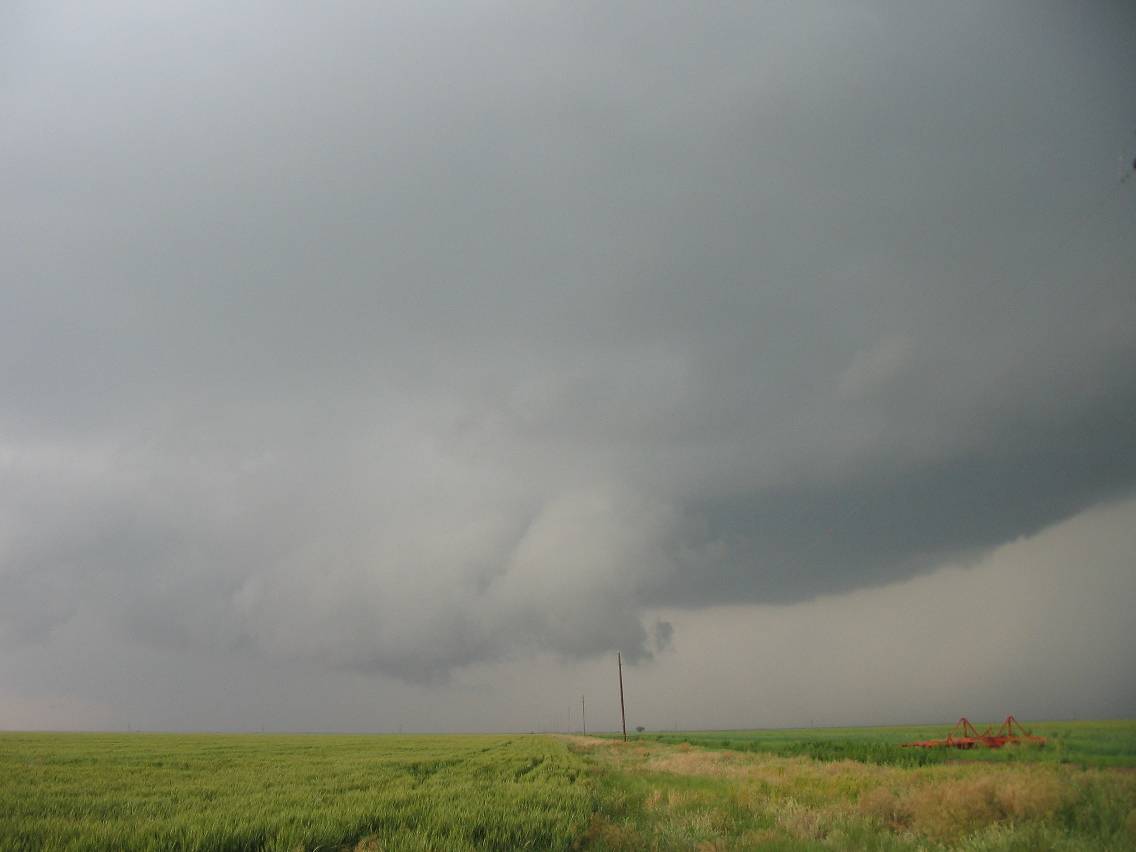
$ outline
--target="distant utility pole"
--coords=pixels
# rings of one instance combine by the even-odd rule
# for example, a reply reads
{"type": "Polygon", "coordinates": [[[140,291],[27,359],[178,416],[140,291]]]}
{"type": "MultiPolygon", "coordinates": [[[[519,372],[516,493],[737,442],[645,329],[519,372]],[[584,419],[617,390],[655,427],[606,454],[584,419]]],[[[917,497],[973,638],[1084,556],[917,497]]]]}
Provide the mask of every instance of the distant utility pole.
{"type": "Polygon", "coordinates": [[[582,734],[586,736],[586,726],[585,703],[585,697],[582,693],[581,698],[581,706],[582,728],[582,734]]]}
{"type": "Polygon", "coordinates": [[[624,703],[624,693],[622,676],[621,653],[617,651],[617,659],[619,674],[620,697],[623,741],[627,742],[626,721],[624,703]]]}

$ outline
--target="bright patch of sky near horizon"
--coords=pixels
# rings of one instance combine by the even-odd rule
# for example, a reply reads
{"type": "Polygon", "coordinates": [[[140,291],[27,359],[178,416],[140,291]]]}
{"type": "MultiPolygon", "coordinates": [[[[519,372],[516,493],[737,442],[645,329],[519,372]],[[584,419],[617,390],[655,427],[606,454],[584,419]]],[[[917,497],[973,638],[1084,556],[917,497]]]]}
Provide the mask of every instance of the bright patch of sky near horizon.
{"type": "Polygon", "coordinates": [[[1136,183],[1118,181],[1135,153],[1131,5],[955,4],[943,9],[814,3],[574,5],[540,9],[512,3],[280,6],[13,4],[0,13],[0,250],[6,266],[0,308],[0,726],[369,729],[553,728],[581,690],[601,692],[616,648],[628,657],[642,696],[692,726],[890,721],[1012,711],[1023,716],[1132,715],[1136,696],[1122,675],[1133,656],[1132,492],[1136,483],[1136,183]]]}

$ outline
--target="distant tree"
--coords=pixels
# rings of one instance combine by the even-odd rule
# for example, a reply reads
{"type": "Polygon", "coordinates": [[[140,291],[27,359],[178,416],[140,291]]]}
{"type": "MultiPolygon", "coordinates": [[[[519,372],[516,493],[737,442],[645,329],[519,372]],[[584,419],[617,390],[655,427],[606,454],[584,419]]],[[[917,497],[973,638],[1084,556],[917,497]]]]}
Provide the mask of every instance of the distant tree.
{"type": "Polygon", "coordinates": [[[636,726],[636,730],[639,734],[645,731],[645,727],[640,725],[641,726],[636,726]]]}

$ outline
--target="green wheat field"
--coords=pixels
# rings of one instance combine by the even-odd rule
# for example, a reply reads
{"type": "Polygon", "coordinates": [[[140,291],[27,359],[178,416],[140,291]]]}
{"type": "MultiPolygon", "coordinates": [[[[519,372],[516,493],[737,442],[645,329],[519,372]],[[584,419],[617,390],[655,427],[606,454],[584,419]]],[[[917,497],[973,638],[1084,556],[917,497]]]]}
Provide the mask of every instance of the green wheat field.
{"type": "Polygon", "coordinates": [[[943,735],[950,725],[925,727],[645,733],[624,744],[620,738],[528,735],[245,735],[0,733],[0,850],[184,850],[739,849],[1136,849],[1136,721],[1033,724],[1034,731],[1050,738],[1045,748],[1021,747],[995,752],[928,752],[898,748],[905,740],[943,735]]]}

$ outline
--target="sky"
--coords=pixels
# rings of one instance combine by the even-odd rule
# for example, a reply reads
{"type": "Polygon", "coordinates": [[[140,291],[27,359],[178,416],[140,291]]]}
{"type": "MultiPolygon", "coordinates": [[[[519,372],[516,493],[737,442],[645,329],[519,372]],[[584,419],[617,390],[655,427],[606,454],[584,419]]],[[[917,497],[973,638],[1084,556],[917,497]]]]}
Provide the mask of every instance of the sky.
{"type": "Polygon", "coordinates": [[[629,723],[658,728],[793,726],[1136,715],[1136,303],[1136,209],[1135,6],[1126,2],[764,3],[109,3],[13,2],[0,15],[0,728],[199,730],[549,730],[578,728],[581,694],[593,729],[619,725],[615,654],[623,654],[629,723]]]}

